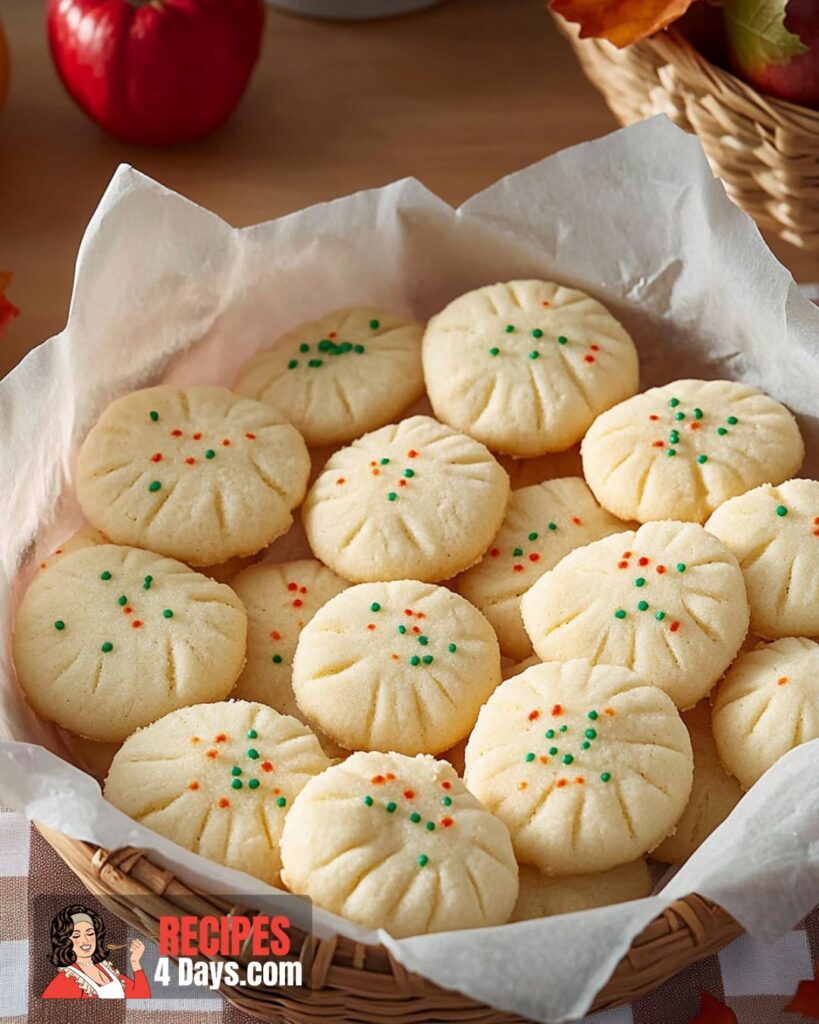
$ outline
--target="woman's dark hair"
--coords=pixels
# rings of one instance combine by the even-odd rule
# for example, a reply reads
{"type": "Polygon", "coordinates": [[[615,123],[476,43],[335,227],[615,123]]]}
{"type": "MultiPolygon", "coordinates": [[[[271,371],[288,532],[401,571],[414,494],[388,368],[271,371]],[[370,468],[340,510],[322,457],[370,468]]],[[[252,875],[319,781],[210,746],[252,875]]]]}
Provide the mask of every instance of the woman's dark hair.
{"type": "Polygon", "coordinates": [[[85,914],[91,919],[96,936],[96,947],[91,958],[95,964],[107,958],[111,954],[106,944],[106,932],[105,925],[100,916],[86,906],[77,904],[66,907],[59,911],[52,920],[50,936],[52,949],[49,959],[56,966],[68,966],[76,963],[76,957],[72,944],[71,936],[75,928],[74,915],[85,914]]]}

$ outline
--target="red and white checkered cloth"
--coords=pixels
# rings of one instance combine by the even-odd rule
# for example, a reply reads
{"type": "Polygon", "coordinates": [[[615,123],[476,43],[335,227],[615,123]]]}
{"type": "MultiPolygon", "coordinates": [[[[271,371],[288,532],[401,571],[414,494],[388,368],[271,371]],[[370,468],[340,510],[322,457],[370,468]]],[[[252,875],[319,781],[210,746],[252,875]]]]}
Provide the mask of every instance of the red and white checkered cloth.
{"type": "MultiPolygon", "coordinates": [[[[14,812],[0,811],[0,1023],[7,1024],[47,1021],[76,1024],[86,1020],[111,1024],[250,1024],[251,1018],[228,1004],[218,994],[178,999],[110,1001],[102,1008],[97,1001],[43,1001],[32,991],[29,940],[32,901],[40,894],[65,894],[67,901],[83,901],[82,885],[27,820],[14,812]]],[[[698,1015],[704,989],[733,1010],[740,1024],[810,1024],[810,1018],[784,1010],[802,980],[814,978],[814,964],[819,963],[819,910],[777,943],[769,947],[744,935],[719,953],[693,965],[662,986],[633,1004],[589,1016],[584,1024],[687,1024],[698,1015]]],[[[352,1023],[356,1018],[351,1015],[344,1020],[352,1023]]]]}

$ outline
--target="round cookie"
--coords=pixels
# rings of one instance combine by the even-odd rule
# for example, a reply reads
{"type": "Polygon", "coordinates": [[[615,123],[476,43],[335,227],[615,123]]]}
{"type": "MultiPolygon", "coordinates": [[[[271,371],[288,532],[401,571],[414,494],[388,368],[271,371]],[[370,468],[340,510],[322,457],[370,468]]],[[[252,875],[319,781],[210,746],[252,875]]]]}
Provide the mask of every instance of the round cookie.
{"type": "Polygon", "coordinates": [[[596,419],[583,441],[581,450],[585,478],[600,504],[621,518],[645,522],[670,518],[701,523],[723,502],[765,482],[779,483],[796,473],[804,457],[804,445],[795,418],[784,406],[748,385],[725,380],[707,381],[686,379],[652,389],[619,404],[596,419]]]}
{"type": "Polygon", "coordinates": [[[281,867],[280,840],[284,823],[296,797],[308,781],[330,765],[312,731],[296,719],[279,714],[265,705],[239,700],[181,708],[129,736],[114,758],[103,789],[105,798],[133,819],[183,847],[216,862],[247,873],[277,886],[281,867]]]}
{"type": "Polygon", "coordinates": [[[313,553],[340,575],[355,582],[382,580],[418,579],[431,582],[446,579],[478,562],[501,525],[509,493],[508,477],[484,446],[428,417],[415,416],[367,435],[331,457],[308,494],[302,510],[302,521],[313,553]]]}
{"type": "Polygon", "coordinates": [[[783,638],[769,644],[762,645],[738,658],[712,695],[712,728],[719,756],[726,769],[737,778],[744,789],[748,789],[780,758],[796,746],[819,737],[819,644],[806,638],[783,638]]]}
{"type": "Polygon", "coordinates": [[[630,336],[605,307],[585,293],[552,282],[525,280],[490,285],[460,296],[429,321],[423,340],[424,379],[437,418],[485,443],[492,450],[519,457],[533,457],[566,450],[582,438],[595,416],[638,390],[638,356],[630,336]]]}
{"type": "Polygon", "coordinates": [[[648,685],[627,669],[613,665],[596,665],[580,660],[539,664],[502,683],[483,707],[467,744],[465,782],[470,791],[509,826],[517,859],[555,877],[604,871],[650,852],[672,831],[688,800],[692,779],[692,752],[687,730],[669,697],[657,687],[648,685]]]}
{"type": "Polygon", "coordinates": [[[579,444],[563,452],[546,454],[538,457],[529,459],[500,455],[497,460],[508,474],[512,490],[516,490],[549,480],[570,476],[582,476],[582,463],[579,444]]]}
{"type": "Polygon", "coordinates": [[[352,586],[322,606],[301,632],[293,662],[292,683],[298,705],[308,721],[343,747],[352,750],[396,751],[404,754],[437,753],[452,747],[472,729],[480,707],[501,680],[500,655],[494,631],[481,613],[460,596],[443,587],[410,580],[352,586]]]}
{"type": "Polygon", "coordinates": [[[87,518],[113,542],[147,548],[196,566],[212,565],[255,553],[286,531],[292,522],[291,510],[303,499],[310,469],[309,454],[298,432],[267,406],[218,387],[175,388],[163,386],[133,392],[111,403],[86,438],[79,453],[76,478],[77,496],[87,518]]]}
{"type": "Polygon", "coordinates": [[[692,790],[687,806],[675,829],[651,854],[654,859],[670,864],[682,864],[728,816],[742,797],[742,790],[737,780],[728,774],[720,762],[712,732],[710,706],[706,700],[681,715],[690,735],[694,761],[694,770],[692,790]]]}
{"type": "Polygon", "coordinates": [[[248,615],[247,662],[231,695],[237,698],[265,703],[282,713],[304,720],[293,693],[291,678],[293,656],[301,631],[319,609],[349,584],[316,560],[305,560],[278,564],[267,564],[250,567],[233,580],[233,588],[243,603],[248,615]]]}
{"type": "Polygon", "coordinates": [[[483,807],[465,787],[449,764],[424,755],[412,758],[397,754],[357,753],[305,785],[288,816],[282,838],[283,881],[294,893],[308,895],[315,904],[371,929],[382,927],[395,937],[503,924],[509,919],[518,891],[518,872],[507,828],[483,807]]]}
{"type": "Polygon", "coordinates": [[[735,558],[721,542],[694,523],[660,522],[643,525],[638,531],[614,535],[572,552],[528,591],[521,601],[522,618],[535,650],[542,660],[563,660],[586,656],[591,662],[624,665],[669,694],[679,708],[690,708],[706,695],[736,655],[748,630],[749,614],[743,577],[735,558]]]}
{"type": "Polygon", "coordinates": [[[777,486],[765,484],[727,502],[715,511],[706,524],[706,529],[720,539],[736,556],[744,575],[750,608],[752,631],[761,637],[776,638],[788,636],[819,636],[819,481],[795,478],[777,486]]]}
{"type": "Polygon", "coordinates": [[[572,550],[614,533],[626,530],[628,526],[601,508],[582,479],[570,477],[512,491],[502,525],[489,550],[481,561],[456,579],[454,588],[483,612],[497,633],[502,653],[518,661],[528,656],[532,648],[521,619],[520,597],[546,572],[572,550]]]}
{"type": "Polygon", "coordinates": [[[555,878],[543,874],[533,867],[521,866],[519,874],[519,895],[511,918],[512,922],[570,913],[643,898],[651,894],[652,886],[651,877],[644,858],[640,858],[607,871],[591,874],[567,876],[555,878]]]}
{"type": "Polygon", "coordinates": [[[136,729],[181,706],[224,699],[234,685],[245,659],[246,613],[240,601],[229,587],[212,581],[179,562],[140,549],[110,545],[94,545],[63,556],[34,580],[22,598],[15,623],[13,647],[17,678],[35,712],[80,735],[104,742],[120,742],[136,729]]]}
{"type": "Polygon", "coordinates": [[[355,307],[332,311],[315,321],[301,324],[280,338],[273,348],[257,354],[242,366],[234,388],[236,392],[264,402],[299,429],[310,446],[341,444],[392,421],[420,397],[424,389],[421,362],[422,326],[397,314],[375,307],[355,307]]]}
{"type": "Polygon", "coordinates": [[[39,570],[45,570],[62,556],[84,548],[100,544],[109,544],[110,542],[99,530],[87,524],[71,535],[52,551],[49,556],[38,564],[39,570]]]}

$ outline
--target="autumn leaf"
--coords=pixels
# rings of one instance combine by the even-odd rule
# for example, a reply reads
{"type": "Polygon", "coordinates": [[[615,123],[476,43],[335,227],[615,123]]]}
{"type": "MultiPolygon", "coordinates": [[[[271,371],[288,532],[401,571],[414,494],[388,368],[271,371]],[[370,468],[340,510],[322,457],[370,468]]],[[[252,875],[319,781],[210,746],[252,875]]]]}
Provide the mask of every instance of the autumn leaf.
{"type": "Polygon", "coordinates": [[[19,316],[19,309],[6,299],[4,293],[6,288],[11,280],[11,274],[6,272],[0,272],[0,336],[15,317],[19,316]]]}
{"type": "Polygon", "coordinates": [[[738,1024],[736,1014],[707,991],[703,990],[700,1012],[696,1017],[692,1018],[689,1024],[738,1024]]]}
{"type": "Polygon", "coordinates": [[[618,47],[623,48],[664,28],[683,15],[693,0],[550,0],[549,7],[569,21],[580,23],[580,38],[593,37],[606,39],[618,47]]]}
{"type": "Polygon", "coordinates": [[[816,978],[801,981],[793,998],[785,1007],[785,1013],[799,1013],[806,1017],[819,1020],[819,963],[815,968],[816,978]]]}
{"type": "Polygon", "coordinates": [[[789,31],[785,26],[786,0],[724,0],[723,5],[726,29],[731,49],[739,66],[750,72],[758,71],[772,64],[785,64],[793,57],[808,51],[799,36],[789,31]]]}

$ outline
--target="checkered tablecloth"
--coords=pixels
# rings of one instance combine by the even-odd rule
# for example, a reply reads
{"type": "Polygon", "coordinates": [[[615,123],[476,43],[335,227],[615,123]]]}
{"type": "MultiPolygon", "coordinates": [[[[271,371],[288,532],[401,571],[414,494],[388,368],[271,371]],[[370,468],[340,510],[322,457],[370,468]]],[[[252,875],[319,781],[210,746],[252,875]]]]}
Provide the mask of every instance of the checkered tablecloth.
{"type": "MultiPolygon", "coordinates": [[[[0,1023],[5,1024],[46,1021],[74,1024],[86,1020],[134,1024],[246,1024],[252,1020],[216,995],[193,999],[134,1000],[105,1003],[83,1001],[83,1014],[74,1009],[80,1004],[39,1000],[31,990],[30,949],[31,906],[39,894],[65,894],[67,902],[83,900],[82,886],[36,830],[20,815],[0,809],[0,1023]]],[[[584,1024],[687,1024],[699,1014],[703,990],[709,992],[734,1011],[739,1024],[804,1024],[815,1019],[784,1011],[801,981],[814,978],[814,964],[819,963],[819,910],[815,913],[775,945],[769,946],[743,936],[719,953],[691,966],[669,982],[631,1005],[591,1015],[584,1024]]],[[[39,941],[32,954],[44,956],[47,951],[39,941]]]]}

